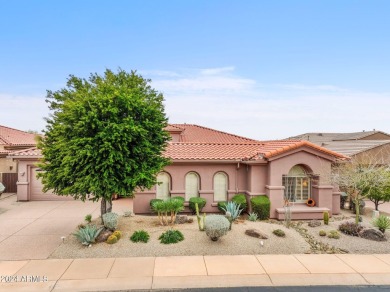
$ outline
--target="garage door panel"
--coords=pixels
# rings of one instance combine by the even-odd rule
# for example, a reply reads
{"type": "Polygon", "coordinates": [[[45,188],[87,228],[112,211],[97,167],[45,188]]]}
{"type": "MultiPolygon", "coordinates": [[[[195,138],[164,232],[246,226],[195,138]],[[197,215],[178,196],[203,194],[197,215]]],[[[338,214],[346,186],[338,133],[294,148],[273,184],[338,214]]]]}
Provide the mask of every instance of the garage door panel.
{"type": "Polygon", "coordinates": [[[73,198],[68,196],[59,196],[55,195],[52,191],[43,192],[43,185],[41,179],[42,178],[37,178],[38,168],[33,168],[32,170],[31,168],[30,187],[30,200],[33,201],[45,200],[49,201],[56,200],[73,200],[73,198]]]}

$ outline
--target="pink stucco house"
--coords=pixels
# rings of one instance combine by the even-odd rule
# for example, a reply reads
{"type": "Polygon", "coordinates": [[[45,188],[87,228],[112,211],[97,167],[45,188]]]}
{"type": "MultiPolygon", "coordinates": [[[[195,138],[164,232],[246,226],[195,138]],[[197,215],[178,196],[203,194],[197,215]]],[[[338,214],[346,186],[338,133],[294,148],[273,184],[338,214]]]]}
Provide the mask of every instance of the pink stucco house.
{"type": "MultiPolygon", "coordinates": [[[[329,211],[331,215],[339,212],[340,193],[334,190],[334,187],[327,182],[327,178],[331,170],[332,163],[339,159],[343,159],[347,157],[307,141],[295,140],[269,141],[258,141],[196,125],[186,124],[170,124],[166,129],[171,135],[172,139],[164,155],[172,159],[172,164],[166,167],[157,177],[159,184],[149,190],[136,192],[133,204],[135,213],[150,213],[149,201],[154,198],[167,198],[171,196],[183,196],[187,202],[192,196],[200,196],[208,201],[203,211],[208,212],[217,212],[217,202],[228,200],[237,193],[245,193],[248,200],[254,196],[268,196],[271,202],[270,218],[283,219],[285,210],[283,206],[287,197],[292,203],[292,219],[307,219],[322,218],[323,211],[329,211]],[[316,207],[308,207],[305,203],[311,197],[316,203],[316,207]]],[[[40,181],[36,177],[37,168],[35,164],[41,155],[38,149],[33,148],[12,153],[10,157],[19,162],[18,200],[61,200],[65,198],[52,194],[42,194],[40,181]]]]}

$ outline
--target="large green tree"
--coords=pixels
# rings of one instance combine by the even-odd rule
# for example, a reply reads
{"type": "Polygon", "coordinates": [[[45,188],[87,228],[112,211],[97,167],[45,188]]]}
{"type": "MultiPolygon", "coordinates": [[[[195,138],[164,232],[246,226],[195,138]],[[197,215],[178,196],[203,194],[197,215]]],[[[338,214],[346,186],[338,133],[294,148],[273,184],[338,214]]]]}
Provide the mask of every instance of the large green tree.
{"type": "Polygon", "coordinates": [[[93,74],[87,79],[78,78],[72,75],[68,79],[66,87],[55,92],[47,91],[47,101],[52,112],[47,120],[45,134],[38,145],[44,157],[38,166],[44,171],[40,173],[44,187],[44,191],[52,189],[57,195],[73,196],[75,199],[101,201],[101,214],[112,211],[112,194],[119,194],[125,196],[131,196],[136,189],[151,188],[156,182],[156,174],[170,162],[162,155],[170,136],[164,129],[167,125],[167,119],[164,111],[163,96],[150,86],[150,81],[143,78],[134,71],[129,72],[119,69],[117,73],[107,69],[103,75],[93,74]]]}

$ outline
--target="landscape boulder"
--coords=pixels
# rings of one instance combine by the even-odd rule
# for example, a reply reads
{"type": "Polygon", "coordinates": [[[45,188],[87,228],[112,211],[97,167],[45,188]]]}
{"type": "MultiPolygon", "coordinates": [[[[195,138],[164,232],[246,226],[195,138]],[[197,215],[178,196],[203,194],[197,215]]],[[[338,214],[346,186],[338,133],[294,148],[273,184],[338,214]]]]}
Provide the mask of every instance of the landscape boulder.
{"type": "Polygon", "coordinates": [[[369,229],[363,229],[363,230],[359,232],[359,236],[363,238],[375,241],[386,241],[386,238],[382,232],[376,229],[372,228],[367,228],[369,229]]]}
{"type": "Polygon", "coordinates": [[[309,227],[316,227],[321,226],[321,221],[317,220],[311,220],[308,224],[309,227]]]}
{"type": "Polygon", "coordinates": [[[177,215],[176,218],[175,223],[178,224],[184,224],[188,222],[188,216],[186,215],[177,215]]]}
{"type": "Polygon", "coordinates": [[[255,229],[249,229],[245,231],[245,234],[249,236],[261,239],[268,239],[268,236],[259,230],[255,229]]]}
{"type": "Polygon", "coordinates": [[[114,233],[108,229],[104,228],[100,233],[96,239],[96,241],[97,243],[102,242],[106,242],[109,236],[110,236],[114,233]]]}

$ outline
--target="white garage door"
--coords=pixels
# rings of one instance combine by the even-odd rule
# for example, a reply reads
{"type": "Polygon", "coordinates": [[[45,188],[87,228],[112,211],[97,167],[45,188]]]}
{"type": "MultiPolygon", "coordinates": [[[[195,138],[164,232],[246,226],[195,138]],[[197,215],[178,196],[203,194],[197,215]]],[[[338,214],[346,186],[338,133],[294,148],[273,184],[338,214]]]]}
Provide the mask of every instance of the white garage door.
{"type": "Polygon", "coordinates": [[[58,196],[49,191],[45,193],[42,191],[43,187],[41,180],[41,178],[37,179],[37,172],[38,168],[33,168],[31,169],[30,186],[30,198],[28,198],[32,201],[39,201],[39,200],[43,201],[48,200],[46,201],[59,200],[71,200],[74,198],[67,196],[58,196]]]}

